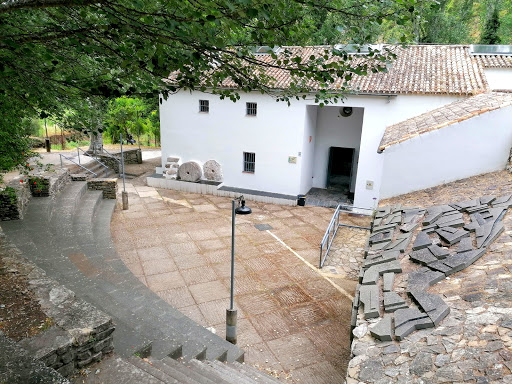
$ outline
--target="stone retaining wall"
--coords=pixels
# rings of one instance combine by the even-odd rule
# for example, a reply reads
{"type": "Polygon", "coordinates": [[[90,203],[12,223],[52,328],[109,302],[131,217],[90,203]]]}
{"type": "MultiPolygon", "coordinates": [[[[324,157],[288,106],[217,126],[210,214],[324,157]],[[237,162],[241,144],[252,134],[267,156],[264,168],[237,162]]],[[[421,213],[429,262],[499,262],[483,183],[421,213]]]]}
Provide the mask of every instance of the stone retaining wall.
{"type": "Polygon", "coordinates": [[[512,147],[511,149],[508,160],[506,167],[506,171],[507,170],[512,173],[512,147]]]}
{"type": "Polygon", "coordinates": [[[117,178],[92,178],[87,181],[87,185],[88,189],[93,190],[99,190],[103,191],[103,198],[110,199],[116,199],[117,187],[117,178]]]}
{"type": "Polygon", "coordinates": [[[115,173],[119,173],[120,171],[120,166],[117,155],[115,158],[107,155],[97,154],[96,157],[104,164],[110,169],[114,171],[115,173]]]}
{"type": "MultiPolygon", "coordinates": [[[[101,360],[105,355],[113,352],[113,333],[115,329],[111,318],[88,303],[76,297],[74,293],[48,277],[45,272],[20,256],[19,251],[11,248],[10,254],[3,257],[3,261],[9,270],[26,277],[29,288],[40,303],[42,311],[52,320],[52,324],[48,329],[37,335],[20,341],[18,345],[29,352],[30,356],[42,362],[47,366],[56,370],[64,376],[70,376],[80,369],[93,362],[101,360]]],[[[4,235],[0,232],[0,238],[4,235]]]]}
{"type": "Polygon", "coordinates": [[[25,209],[30,199],[30,191],[26,183],[20,183],[20,177],[8,183],[4,189],[0,190],[0,221],[23,219],[25,209]]]}
{"type": "Polygon", "coordinates": [[[59,191],[63,189],[66,184],[71,180],[70,174],[68,169],[62,168],[64,169],[59,169],[54,172],[48,172],[37,174],[30,174],[28,177],[28,182],[30,186],[30,190],[33,197],[54,197],[59,191]]]}

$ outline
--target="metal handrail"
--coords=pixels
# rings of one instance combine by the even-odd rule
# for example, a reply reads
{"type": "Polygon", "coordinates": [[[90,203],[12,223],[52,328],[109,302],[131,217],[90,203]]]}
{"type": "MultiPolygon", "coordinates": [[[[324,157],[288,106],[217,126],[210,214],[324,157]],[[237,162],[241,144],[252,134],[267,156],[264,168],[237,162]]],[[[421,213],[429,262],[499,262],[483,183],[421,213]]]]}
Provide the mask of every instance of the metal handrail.
{"type": "Polygon", "coordinates": [[[92,174],[96,177],[97,175],[96,173],[92,171],[78,163],[73,160],[73,159],[66,156],[62,154],[59,154],[60,156],[61,169],[63,167],[63,163],[62,158],[64,158],[69,161],[70,161],[81,168],[88,172],[92,174]]]}
{"type": "Polygon", "coordinates": [[[364,227],[352,225],[342,224],[339,223],[339,217],[341,210],[351,210],[352,208],[368,210],[373,210],[367,208],[355,207],[347,205],[338,204],[324,235],[320,245],[320,251],[319,268],[322,268],[324,264],[330,250],[332,244],[339,228],[340,227],[356,228],[357,229],[371,230],[371,227],[364,227]]]}
{"type": "MultiPolygon", "coordinates": [[[[77,147],[78,151],[78,154],[80,154],[80,150],[81,151],[92,159],[98,163],[106,169],[109,170],[109,168],[104,164],[96,158],[94,156],[90,156],[90,155],[86,153],[87,152],[81,149],[82,148],[77,147]]],[[[78,156],[79,158],[80,160],[80,156],[78,156]]]]}

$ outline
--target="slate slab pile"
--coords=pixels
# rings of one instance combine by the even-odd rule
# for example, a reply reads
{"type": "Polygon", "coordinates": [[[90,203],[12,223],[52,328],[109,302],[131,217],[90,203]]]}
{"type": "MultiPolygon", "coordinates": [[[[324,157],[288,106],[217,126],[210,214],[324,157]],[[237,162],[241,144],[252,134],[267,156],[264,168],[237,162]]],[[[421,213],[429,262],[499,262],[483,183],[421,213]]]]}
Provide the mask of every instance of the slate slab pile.
{"type": "Polygon", "coordinates": [[[369,329],[372,336],[381,341],[394,340],[400,341],[416,330],[437,327],[450,312],[450,308],[439,295],[426,292],[430,287],[442,280],[468,267],[484,255],[488,246],[505,230],[502,220],[508,208],[512,206],[512,195],[504,195],[499,197],[489,196],[442,205],[432,206],[425,210],[417,208],[410,208],[399,205],[381,208],[376,211],[361,271],[352,314],[352,331],[358,324],[358,312],[360,308],[364,319],[381,319],[369,329]],[[400,274],[405,263],[409,263],[406,289],[401,295],[393,290],[395,274],[400,274]],[[411,267],[420,264],[420,268],[411,267]]]}

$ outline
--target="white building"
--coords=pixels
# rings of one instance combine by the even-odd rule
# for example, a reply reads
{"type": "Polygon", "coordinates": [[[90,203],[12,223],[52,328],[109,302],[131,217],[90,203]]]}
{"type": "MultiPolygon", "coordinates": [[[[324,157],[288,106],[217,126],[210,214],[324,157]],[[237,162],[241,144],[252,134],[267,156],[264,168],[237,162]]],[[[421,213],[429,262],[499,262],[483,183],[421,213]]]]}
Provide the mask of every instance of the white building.
{"type": "MultiPolygon", "coordinates": [[[[378,200],[474,175],[504,168],[512,145],[512,92],[512,61],[512,54],[476,54],[470,46],[419,45],[402,49],[388,72],[353,78],[350,83],[353,93],[336,105],[321,107],[312,100],[292,101],[291,106],[259,93],[241,94],[240,100],[235,103],[207,93],[182,91],[162,101],[160,110],[161,122],[162,166],[169,156],[177,156],[184,162],[194,160],[201,162],[213,159],[221,164],[224,176],[223,183],[216,188],[239,191],[247,195],[267,194],[272,196],[293,199],[313,188],[326,188],[335,183],[345,180],[354,196],[354,207],[372,208],[378,200]]],[[[160,178],[147,178],[152,186],[175,188],[177,182],[160,178]]],[[[277,88],[284,88],[288,79],[276,72],[277,88]]],[[[321,48],[307,47],[304,55],[321,48]]]]}

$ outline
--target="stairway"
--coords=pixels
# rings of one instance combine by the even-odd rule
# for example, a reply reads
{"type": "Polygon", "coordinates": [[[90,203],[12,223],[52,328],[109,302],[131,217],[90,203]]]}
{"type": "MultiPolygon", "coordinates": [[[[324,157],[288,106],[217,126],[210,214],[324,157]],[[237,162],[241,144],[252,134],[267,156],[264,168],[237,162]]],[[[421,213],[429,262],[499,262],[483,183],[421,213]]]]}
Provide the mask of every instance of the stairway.
{"type": "MultiPolygon", "coordinates": [[[[85,165],[85,167],[96,174],[96,176],[88,172],[85,172],[87,176],[87,178],[104,178],[115,177],[115,172],[102,163],[99,162],[95,160],[95,158],[91,156],[93,160],[85,165]]],[[[84,171],[83,169],[79,172],[84,171]]]]}
{"type": "Polygon", "coordinates": [[[237,362],[229,363],[214,361],[202,361],[194,359],[187,362],[166,358],[160,360],[151,358],[143,359],[136,357],[123,358],[114,355],[103,361],[100,365],[91,367],[89,375],[77,376],[72,380],[73,384],[116,384],[120,383],[151,384],[173,383],[186,384],[273,384],[280,383],[280,381],[263,373],[252,366],[237,362]]]}
{"type": "MultiPolygon", "coordinates": [[[[102,199],[102,191],[87,190],[85,181],[74,181],[67,185],[55,198],[34,198],[30,201],[24,220],[6,222],[2,223],[4,233],[20,250],[24,256],[46,271],[48,275],[75,292],[77,296],[89,302],[112,317],[116,327],[114,334],[115,352],[122,358],[128,358],[131,364],[141,368],[142,360],[135,359],[134,355],[150,358],[153,365],[143,366],[147,370],[157,367],[164,372],[168,372],[175,362],[170,357],[185,362],[189,367],[201,365],[203,372],[220,371],[226,365],[219,365],[214,361],[229,362],[232,370],[243,371],[242,366],[250,373],[256,375],[251,369],[234,363],[243,361],[243,351],[197,324],[161,299],[138,280],[127,268],[117,254],[110,237],[110,220],[116,204],[115,200],[102,199]],[[198,363],[207,359],[209,363],[198,363]]],[[[226,381],[241,383],[245,381],[226,381]]],[[[211,382],[205,380],[197,382],[211,382]]]]}

